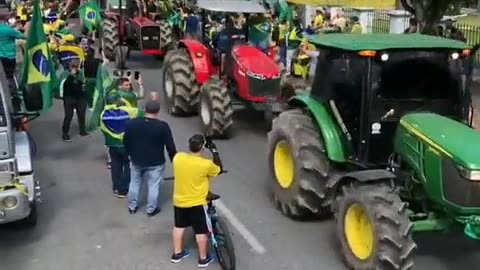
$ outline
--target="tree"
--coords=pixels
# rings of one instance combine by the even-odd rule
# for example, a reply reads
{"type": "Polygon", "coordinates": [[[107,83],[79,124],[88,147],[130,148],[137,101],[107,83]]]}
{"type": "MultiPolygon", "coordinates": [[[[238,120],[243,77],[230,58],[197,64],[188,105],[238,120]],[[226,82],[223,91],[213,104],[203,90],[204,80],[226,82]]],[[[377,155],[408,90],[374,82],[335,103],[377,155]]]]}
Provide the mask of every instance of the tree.
{"type": "Polygon", "coordinates": [[[417,31],[421,33],[434,35],[438,34],[437,25],[444,15],[450,10],[456,10],[460,5],[462,1],[458,0],[400,0],[403,7],[407,11],[414,15],[417,21],[417,31]]]}

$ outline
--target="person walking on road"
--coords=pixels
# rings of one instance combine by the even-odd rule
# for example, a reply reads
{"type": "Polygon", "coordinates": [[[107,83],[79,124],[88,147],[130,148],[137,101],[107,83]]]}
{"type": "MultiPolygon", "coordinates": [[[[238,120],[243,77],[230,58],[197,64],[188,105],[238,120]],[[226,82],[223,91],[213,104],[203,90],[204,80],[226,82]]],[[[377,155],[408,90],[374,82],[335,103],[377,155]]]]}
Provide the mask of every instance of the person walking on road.
{"type": "Polygon", "coordinates": [[[158,204],[160,189],[160,185],[164,178],[165,158],[165,148],[171,161],[176,154],[176,147],[169,124],[161,120],[157,119],[160,108],[160,102],[152,100],[145,105],[145,117],[132,120],[128,123],[125,131],[124,140],[125,149],[131,160],[131,179],[128,196],[128,209],[131,214],[136,213],[138,206],[140,185],[144,179],[148,184],[148,203],[146,211],[148,216],[153,216],[160,212],[158,204]]]}
{"type": "Polygon", "coordinates": [[[84,81],[83,77],[80,73],[79,62],[77,61],[71,61],[70,64],[70,73],[65,79],[62,86],[63,91],[62,96],[64,103],[64,118],[62,130],[62,140],[66,142],[71,142],[71,138],[69,134],[72,119],[75,111],[76,111],[81,136],[84,137],[89,135],[86,131],[86,119],[87,99],[85,94],[83,85],[84,81]]]}
{"type": "Polygon", "coordinates": [[[127,197],[130,180],[130,163],[128,155],[124,145],[124,135],[128,121],[138,117],[143,117],[144,111],[124,104],[119,95],[108,97],[106,105],[101,115],[101,129],[105,137],[105,143],[109,150],[109,154],[111,161],[111,173],[114,195],[119,198],[125,198],[127,197]]]}
{"type": "Polygon", "coordinates": [[[214,257],[208,253],[208,235],[212,228],[207,213],[207,197],[209,192],[210,180],[219,175],[222,171],[222,164],[216,146],[209,140],[207,141],[203,135],[198,134],[193,136],[189,139],[189,147],[190,153],[178,153],[173,160],[174,188],[173,202],[174,208],[174,228],[172,233],[173,239],[173,254],[171,257],[171,263],[178,263],[190,255],[188,251],[183,249],[183,238],[186,227],[193,227],[199,251],[198,267],[205,268],[214,261],[214,257]],[[213,161],[202,156],[205,148],[211,151],[213,161]]]}

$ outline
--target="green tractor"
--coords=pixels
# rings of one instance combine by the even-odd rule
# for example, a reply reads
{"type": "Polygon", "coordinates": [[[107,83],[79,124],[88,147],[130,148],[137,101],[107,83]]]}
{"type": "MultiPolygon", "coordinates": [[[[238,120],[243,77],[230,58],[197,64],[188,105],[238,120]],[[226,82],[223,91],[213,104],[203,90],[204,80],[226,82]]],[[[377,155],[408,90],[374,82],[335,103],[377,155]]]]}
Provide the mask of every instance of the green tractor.
{"type": "Polygon", "coordinates": [[[472,110],[468,86],[471,78],[462,71],[473,53],[463,42],[423,35],[359,34],[331,34],[314,36],[310,39],[319,49],[318,64],[310,93],[294,96],[289,103],[289,108],[274,119],[272,131],[268,134],[269,162],[275,203],[283,214],[295,219],[328,217],[333,213],[336,219],[336,233],[346,265],[354,270],[412,270],[416,246],[411,233],[426,231],[440,231],[460,227],[469,238],[480,240],[480,134],[471,128],[472,110]]]}

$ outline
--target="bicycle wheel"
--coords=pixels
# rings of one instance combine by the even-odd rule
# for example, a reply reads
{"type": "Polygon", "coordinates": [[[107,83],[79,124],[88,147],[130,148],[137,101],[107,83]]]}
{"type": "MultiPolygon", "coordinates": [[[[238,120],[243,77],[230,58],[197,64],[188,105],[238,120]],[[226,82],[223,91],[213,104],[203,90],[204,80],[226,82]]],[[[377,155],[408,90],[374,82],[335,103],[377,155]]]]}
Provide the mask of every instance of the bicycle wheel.
{"type": "Polygon", "coordinates": [[[221,217],[217,216],[213,224],[213,228],[217,244],[218,245],[214,246],[216,254],[222,270],[235,270],[236,264],[235,254],[234,249],[232,238],[225,220],[221,217]]]}

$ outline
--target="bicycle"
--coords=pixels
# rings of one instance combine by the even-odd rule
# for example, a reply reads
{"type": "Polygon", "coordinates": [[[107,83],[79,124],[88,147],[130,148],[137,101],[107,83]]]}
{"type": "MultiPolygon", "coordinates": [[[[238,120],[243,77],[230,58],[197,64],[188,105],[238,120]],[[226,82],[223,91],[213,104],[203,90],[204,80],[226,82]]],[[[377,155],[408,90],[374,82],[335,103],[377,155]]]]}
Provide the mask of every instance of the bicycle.
{"type": "MultiPolygon", "coordinates": [[[[236,270],[236,263],[234,247],[230,232],[227,223],[223,217],[218,213],[214,204],[214,201],[220,199],[220,195],[216,194],[210,192],[207,197],[208,206],[207,213],[211,223],[211,230],[209,233],[209,238],[211,246],[214,248],[217,258],[222,270],[236,270]]],[[[167,177],[164,181],[174,180],[174,177],[167,177]]],[[[226,171],[222,172],[225,173],[226,171]]]]}

